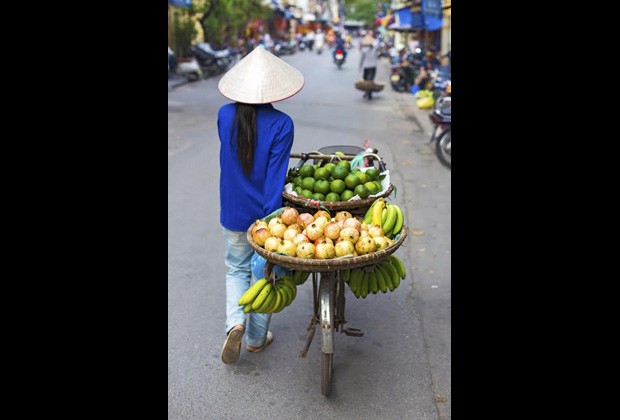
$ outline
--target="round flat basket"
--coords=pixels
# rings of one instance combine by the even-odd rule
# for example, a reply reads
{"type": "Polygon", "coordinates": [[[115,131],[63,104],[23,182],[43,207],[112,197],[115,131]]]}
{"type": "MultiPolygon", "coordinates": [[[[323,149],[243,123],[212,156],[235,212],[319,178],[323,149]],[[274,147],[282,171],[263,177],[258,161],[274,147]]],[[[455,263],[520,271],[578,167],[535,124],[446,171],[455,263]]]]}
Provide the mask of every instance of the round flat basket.
{"type": "Polygon", "coordinates": [[[373,81],[367,80],[360,80],[355,83],[355,87],[359,90],[365,91],[369,91],[378,92],[382,90],[384,86],[383,84],[378,84],[373,81]]]}
{"type": "Polygon", "coordinates": [[[350,256],[328,259],[304,259],[267,251],[253,240],[251,232],[254,224],[248,229],[246,236],[249,243],[256,252],[268,261],[276,265],[293,270],[298,270],[310,272],[323,272],[343,270],[351,268],[357,268],[373,264],[382,260],[388,257],[400,247],[407,235],[407,229],[404,225],[393,244],[379,251],[364,255],[358,256],[350,256]]]}
{"type": "Polygon", "coordinates": [[[387,197],[392,193],[394,185],[390,184],[383,194],[379,196],[360,199],[336,202],[319,201],[291,194],[286,191],[283,191],[282,195],[286,203],[292,205],[297,208],[306,208],[315,210],[326,209],[331,213],[334,211],[348,211],[355,215],[364,214],[376,199],[380,197],[387,197]]]}

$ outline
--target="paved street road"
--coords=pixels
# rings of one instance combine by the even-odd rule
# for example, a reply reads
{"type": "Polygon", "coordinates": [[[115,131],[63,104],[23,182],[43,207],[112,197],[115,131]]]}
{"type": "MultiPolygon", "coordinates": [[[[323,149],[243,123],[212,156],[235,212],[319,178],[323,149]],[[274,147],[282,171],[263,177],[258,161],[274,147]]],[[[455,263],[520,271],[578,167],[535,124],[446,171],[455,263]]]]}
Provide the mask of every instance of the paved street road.
{"type": "Polygon", "coordinates": [[[361,338],[337,334],[332,395],[326,399],[320,392],[320,339],[317,333],[306,358],[299,357],[312,311],[310,282],[300,286],[294,304],[272,317],[271,327],[276,340],[265,352],[250,354],[243,350],[238,364],[226,367],[219,358],[225,334],[224,246],[219,221],[217,109],[228,101],[217,92],[217,77],[179,87],[168,93],[168,419],[191,419],[450,419],[451,415],[451,171],[440,164],[429,145],[430,129],[427,111],[417,109],[412,94],[394,92],[389,85],[388,64],[382,61],[375,81],[387,84],[370,102],[353,85],[361,77],[357,69],[359,54],[352,49],[342,70],[338,70],[327,53],[302,52],[282,58],[303,72],[307,81],[299,95],[273,105],[292,116],[296,128],[293,152],[309,152],[328,145],[360,145],[368,139],[386,162],[396,191],[390,198],[404,209],[410,236],[396,253],[406,264],[408,274],[397,291],[357,299],[347,290],[347,325],[365,331],[361,338]]]}

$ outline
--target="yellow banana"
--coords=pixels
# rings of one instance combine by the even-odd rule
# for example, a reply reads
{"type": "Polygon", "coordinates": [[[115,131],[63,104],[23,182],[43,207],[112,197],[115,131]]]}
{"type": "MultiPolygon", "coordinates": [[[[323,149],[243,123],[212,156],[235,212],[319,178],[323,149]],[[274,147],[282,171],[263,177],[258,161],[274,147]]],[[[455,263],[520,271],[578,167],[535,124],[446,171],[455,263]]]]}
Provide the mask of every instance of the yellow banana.
{"type": "Polygon", "coordinates": [[[377,279],[377,282],[379,289],[382,293],[386,293],[388,289],[387,284],[384,278],[382,271],[375,265],[375,270],[374,272],[377,279]]]}
{"type": "Polygon", "coordinates": [[[243,309],[244,314],[245,313],[248,313],[253,311],[252,309],[252,305],[250,304],[246,304],[243,309]]]}
{"type": "Polygon", "coordinates": [[[395,236],[401,230],[404,222],[404,216],[402,210],[399,206],[395,205],[397,212],[397,218],[392,232],[395,236]]]}
{"type": "Polygon", "coordinates": [[[260,291],[258,295],[253,301],[252,304],[252,308],[255,312],[256,311],[262,306],[270,292],[273,286],[272,283],[268,282],[260,291]]]}
{"type": "Polygon", "coordinates": [[[384,260],[379,263],[390,273],[392,283],[395,290],[399,285],[401,280],[396,269],[389,261],[390,260],[384,260]]]}
{"type": "Polygon", "coordinates": [[[262,305],[256,309],[257,314],[258,313],[269,313],[268,311],[271,307],[276,297],[275,289],[274,288],[272,283],[269,292],[262,305]]]}
{"type": "Polygon", "coordinates": [[[377,202],[377,200],[375,200],[370,206],[368,210],[366,212],[363,220],[366,224],[370,224],[372,220],[372,215],[373,209],[377,202]]]}
{"type": "Polygon", "coordinates": [[[375,294],[379,291],[378,280],[375,274],[376,270],[372,270],[374,271],[368,272],[369,280],[369,292],[373,294],[375,294]]]}
{"type": "Polygon", "coordinates": [[[381,226],[382,228],[385,223],[387,218],[388,212],[388,206],[387,202],[382,210],[381,219],[381,226]]]}
{"type": "Polygon", "coordinates": [[[396,268],[400,278],[404,280],[406,276],[406,272],[404,264],[401,259],[396,256],[392,254],[389,258],[391,259],[392,265],[396,268]]]}
{"type": "Polygon", "coordinates": [[[261,291],[262,289],[268,282],[267,278],[262,278],[258,280],[251,286],[246,291],[241,297],[238,302],[239,306],[246,305],[252,303],[261,291]]]}
{"type": "Polygon", "coordinates": [[[376,200],[376,204],[374,206],[372,214],[372,218],[371,223],[374,225],[380,225],[381,227],[381,219],[383,208],[385,207],[385,203],[384,198],[380,197],[376,200]]]}
{"type": "Polygon", "coordinates": [[[386,205],[387,211],[387,215],[385,223],[382,226],[384,230],[384,232],[391,232],[393,229],[397,220],[397,213],[396,206],[392,204],[388,204],[386,205]]]}

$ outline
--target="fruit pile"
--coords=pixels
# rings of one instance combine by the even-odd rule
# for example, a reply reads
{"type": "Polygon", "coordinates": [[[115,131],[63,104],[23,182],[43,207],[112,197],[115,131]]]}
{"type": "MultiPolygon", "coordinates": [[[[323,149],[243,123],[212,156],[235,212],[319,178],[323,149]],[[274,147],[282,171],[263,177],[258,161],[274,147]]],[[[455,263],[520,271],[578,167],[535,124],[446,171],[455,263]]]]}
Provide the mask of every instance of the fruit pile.
{"type": "Polygon", "coordinates": [[[403,223],[402,211],[395,205],[388,205],[381,196],[370,208],[370,224],[353,216],[347,211],[338,211],[333,218],[327,210],[320,210],[313,214],[309,213],[301,213],[293,207],[285,207],[280,214],[273,217],[268,222],[264,220],[257,220],[252,226],[250,232],[255,243],[267,251],[304,259],[328,259],[347,256],[359,256],[375,252],[386,248],[394,243],[394,236],[402,229],[403,223]],[[390,228],[390,237],[386,235],[383,226],[390,228]]]}
{"type": "Polygon", "coordinates": [[[342,160],[335,163],[327,163],[322,166],[309,164],[302,165],[299,169],[295,168],[289,169],[287,180],[291,185],[292,189],[298,196],[319,201],[334,202],[347,201],[356,195],[363,199],[379,193],[384,190],[381,181],[385,176],[380,173],[379,169],[372,167],[361,169],[357,168],[351,169],[351,161],[342,160]]]}
{"type": "Polygon", "coordinates": [[[243,306],[244,313],[254,312],[259,313],[278,313],[291,304],[297,293],[297,286],[304,283],[307,279],[310,273],[296,270],[292,272],[292,275],[287,275],[277,278],[273,281],[266,278],[262,278],[256,281],[241,297],[238,302],[238,306],[243,306]]]}
{"type": "Polygon", "coordinates": [[[369,293],[376,294],[380,291],[384,293],[395,290],[400,284],[401,279],[405,279],[406,273],[403,262],[397,256],[391,255],[387,259],[377,262],[376,264],[360,268],[344,270],[342,275],[344,280],[357,298],[361,297],[365,298],[369,293]]]}
{"type": "Polygon", "coordinates": [[[404,215],[400,207],[396,204],[388,203],[381,197],[373,202],[365,214],[363,221],[368,224],[381,226],[386,237],[393,239],[395,235],[401,231],[404,221],[404,215]]]}

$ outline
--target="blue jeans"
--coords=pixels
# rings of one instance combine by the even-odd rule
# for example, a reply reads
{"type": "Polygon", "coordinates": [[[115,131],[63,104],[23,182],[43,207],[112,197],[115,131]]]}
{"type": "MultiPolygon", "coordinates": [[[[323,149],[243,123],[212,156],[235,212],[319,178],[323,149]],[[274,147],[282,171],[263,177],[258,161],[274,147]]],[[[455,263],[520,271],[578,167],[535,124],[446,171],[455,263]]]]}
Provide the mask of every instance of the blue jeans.
{"type": "Polygon", "coordinates": [[[245,326],[246,346],[261,347],[265,341],[271,317],[271,314],[265,314],[253,313],[245,314],[242,306],[238,305],[238,301],[242,295],[257,279],[252,273],[254,267],[258,262],[257,258],[252,258],[254,251],[247,241],[245,232],[237,232],[223,228],[223,235],[226,242],[225,263],[228,268],[226,276],[226,318],[225,329],[226,335],[236,324],[245,326]]]}

